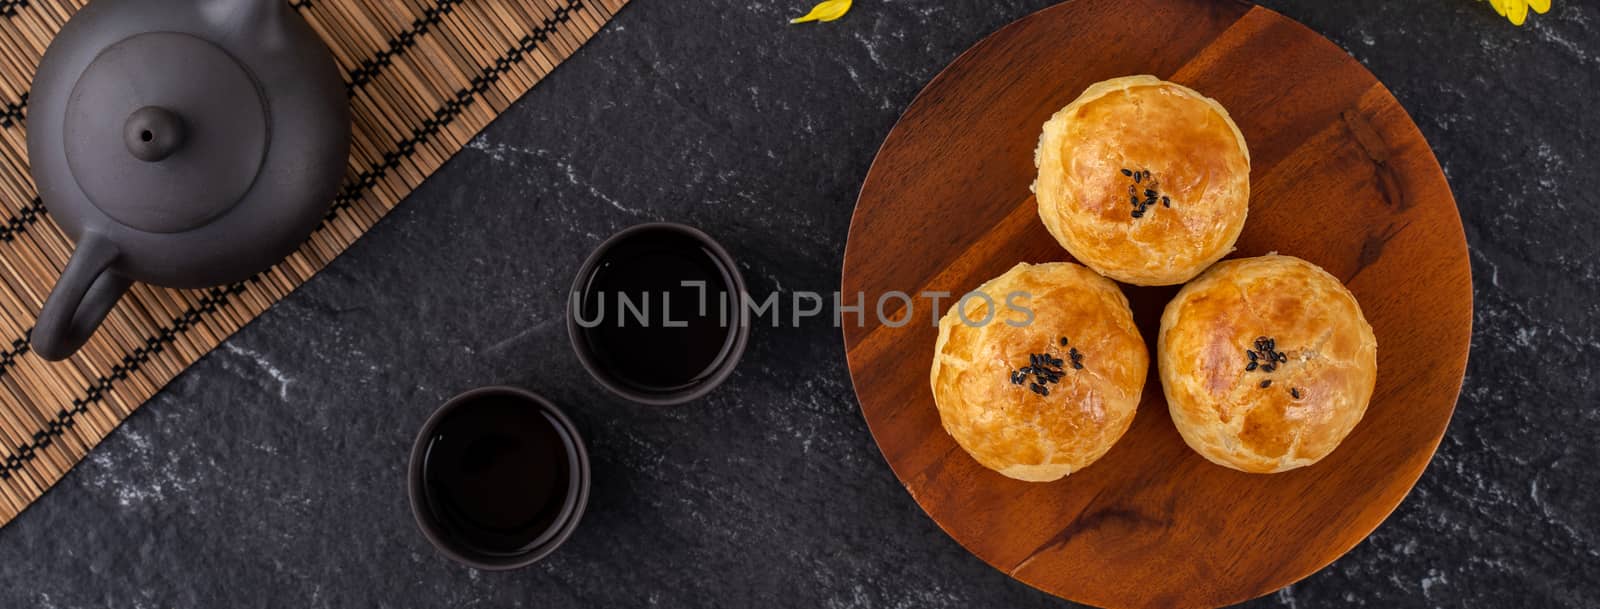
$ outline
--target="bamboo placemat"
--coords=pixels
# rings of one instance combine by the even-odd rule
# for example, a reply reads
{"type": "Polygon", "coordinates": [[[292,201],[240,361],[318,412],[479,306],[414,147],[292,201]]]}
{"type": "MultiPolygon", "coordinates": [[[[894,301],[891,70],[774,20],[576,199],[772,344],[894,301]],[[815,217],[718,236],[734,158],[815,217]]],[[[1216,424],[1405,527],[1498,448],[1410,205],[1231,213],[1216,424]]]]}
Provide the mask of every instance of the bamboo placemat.
{"type": "Polygon", "coordinates": [[[344,182],[325,219],[305,245],[277,266],[242,283],[203,290],[169,290],[136,284],[114,309],[91,341],[69,361],[50,363],[30,353],[28,337],[42,303],[73,250],[36,195],[28,169],[25,140],[29,83],[50,38],[86,0],[0,0],[0,526],[11,520],[174,376],[325,266],[502,111],[598,31],[629,0],[295,0],[289,3],[327,43],[345,75],[353,116],[352,148],[344,182]]]}

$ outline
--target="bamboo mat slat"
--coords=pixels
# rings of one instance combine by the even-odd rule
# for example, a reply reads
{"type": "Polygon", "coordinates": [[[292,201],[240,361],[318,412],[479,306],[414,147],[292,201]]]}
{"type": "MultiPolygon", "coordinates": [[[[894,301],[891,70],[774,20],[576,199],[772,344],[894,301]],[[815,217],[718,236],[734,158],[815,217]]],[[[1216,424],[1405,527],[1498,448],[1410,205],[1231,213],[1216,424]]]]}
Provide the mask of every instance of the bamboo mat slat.
{"type": "Polygon", "coordinates": [[[0,0],[0,527],[33,502],[139,406],[185,368],[324,267],[501,112],[598,31],[629,0],[294,0],[289,3],[328,44],[345,77],[352,110],[353,134],[345,180],[324,219],[306,244],[278,265],[241,283],[200,290],[172,290],[136,284],[113,310],[88,345],[67,361],[50,363],[31,354],[27,337],[45,298],[73,249],[37,196],[28,170],[25,136],[29,86],[37,63],[54,34],[87,0],[0,0]]]}

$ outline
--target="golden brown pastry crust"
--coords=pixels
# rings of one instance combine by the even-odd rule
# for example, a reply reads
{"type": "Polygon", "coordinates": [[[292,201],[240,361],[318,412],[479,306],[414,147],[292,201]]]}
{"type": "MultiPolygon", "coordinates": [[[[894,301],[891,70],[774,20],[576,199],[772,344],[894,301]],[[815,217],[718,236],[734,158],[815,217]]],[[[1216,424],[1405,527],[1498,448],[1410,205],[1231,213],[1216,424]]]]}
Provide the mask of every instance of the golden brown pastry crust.
{"type": "Polygon", "coordinates": [[[1035,188],[1041,220],[1055,239],[1079,261],[1113,279],[1137,285],[1170,285],[1185,282],[1231,251],[1246,219],[1249,197],[1249,153],[1242,134],[1220,104],[1186,87],[1145,75],[1117,78],[1097,83],[1046,122],[1034,160],[1039,170],[1035,188]],[[1130,195],[1144,202],[1147,189],[1156,191],[1159,199],[1136,217],[1130,195]],[[1150,180],[1135,181],[1122,170],[1149,171],[1150,180]],[[1170,201],[1170,208],[1158,201],[1163,195],[1170,201]]]}
{"type": "Polygon", "coordinates": [[[1313,264],[1291,256],[1272,255],[1221,262],[1184,287],[1164,310],[1158,341],[1158,359],[1162,384],[1174,424],[1188,445],[1212,462],[1250,473],[1280,472],[1312,464],[1331,453],[1364,416],[1376,379],[1376,339],[1355,298],[1339,280],[1313,264]],[[1272,349],[1285,357],[1268,372],[1264,362],[1274,359],[1255,346],[1260,337],[1273,338],[1272,349]],[[1249,371],[1250,351],[1258,351],[1256,368],[1249,371]]]}
{"type": "MultiPolygon", "coordinates": [[[[1034,265],[1022,263],[976,289],[994,299],[995,319],[980,327],[969,326],[960,319],[956,304],[941,318],[930,377],[933,394],[945,430],[979,463],[1013,479],[1051,482],[1097,461],[1126,431],[1134,417],[1149,366],[1147,348],[1133,322],[1128,302],[1116,284],[1079,265],[1065,262],[1034,265]],[[1044,385],[1049,393],[1043,397],[1030,388],[1033,378],[1019,385],[1011,381],[1012,373],[1029,365],[1030,354],[1045,353],[1062,361],[1060,382],[1044,385]],[[1016,328],[1007,321],[1024,322],[1024,316],[1007,308],[1006,296],[1016,291],[1031,295],[1014,303],[1033,312],[1032,322],[1016,328]],[[1071,349],[1081,352],[1082,369],[1072,367],[1071,349]],[[1069,339],[1069,346],[1059,345],[1062,337],[1069,339]]],[[[975,297],[966,302],[967,319],[977,321],[986,318],[990,306],[975,297]]]]}

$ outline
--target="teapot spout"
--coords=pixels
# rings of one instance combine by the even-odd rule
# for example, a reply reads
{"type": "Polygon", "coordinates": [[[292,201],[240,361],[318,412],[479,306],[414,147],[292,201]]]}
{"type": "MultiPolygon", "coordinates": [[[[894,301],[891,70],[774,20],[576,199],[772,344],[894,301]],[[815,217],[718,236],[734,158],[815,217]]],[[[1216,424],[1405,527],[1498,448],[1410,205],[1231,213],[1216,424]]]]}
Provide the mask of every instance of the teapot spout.
{"type": "Polygon", "coordinates": [[[206,0],[199,5],[204,20],[213,27],[213,31],[224,33],[229,40],[247,44],[254,44],[269,48],[279,48],[285,41],[287,26],[286,19],[293,17],[288,0],[206,0]]]}

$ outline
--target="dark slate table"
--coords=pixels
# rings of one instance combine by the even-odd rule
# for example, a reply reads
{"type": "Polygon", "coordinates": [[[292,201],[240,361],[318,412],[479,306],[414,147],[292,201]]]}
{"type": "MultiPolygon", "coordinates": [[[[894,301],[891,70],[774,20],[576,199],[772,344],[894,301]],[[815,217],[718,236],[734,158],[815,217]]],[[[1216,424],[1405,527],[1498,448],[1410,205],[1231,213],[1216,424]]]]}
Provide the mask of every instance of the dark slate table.
{"type": "MultiPolygon", "coordinates": [[[[679,408],[636,407],[604,392],[579,368],[564,335],[563,297],[581,257],[604,236],[638,222],[665,219],[697,224],[722,239],[740,260],[753,292],[836,288],[853,199],[880,141],[920,87],[968,45],[1049,1],[860,2],[845,21],[810,28],[785,25],[809,1],[635,1],[603,33],[497,121],[328,269],[171,383],[52,490],[0,533],[0,607],[1054,607],[1066,605],[992,570],[948,538],[920,511],[883,462],[857,410],[836,330],[825,324],[756,331],[740,371],[710,398],[679,408]],[[557,400],[587,430],[596,476],[590,511],[570,543],[545,563],[511,573],[478,573],[445,560],[417,534],[404,497],[403,470],[414,431],[437,403],[466,388],[495,382],[526,386],[557,400]]],[[[1268,1],[1343,46],[1388,84],[1429,138],[1461,204],[1476,280],[1476,330],[1467,383],[1439,454],[1408,499],[1373,536],[1326,570],[1252,604],[1266,607],[1600,607],[1600,441],[1597,378],[1600,312],[1600,176],[1600,6],[1586,0],[1555,0],[1555,11],[1517,29],[1472,0],[1268,1]]]]}

